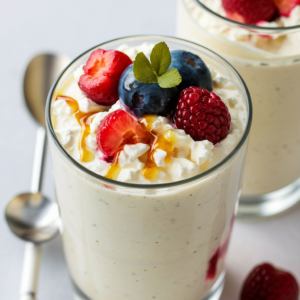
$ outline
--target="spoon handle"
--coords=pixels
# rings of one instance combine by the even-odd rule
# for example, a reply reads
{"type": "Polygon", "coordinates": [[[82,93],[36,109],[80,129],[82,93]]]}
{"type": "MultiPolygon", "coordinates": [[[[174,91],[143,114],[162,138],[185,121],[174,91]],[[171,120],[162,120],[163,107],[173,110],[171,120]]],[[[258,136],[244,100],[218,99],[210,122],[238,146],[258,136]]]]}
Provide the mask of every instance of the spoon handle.
{"type": "MultiPolygon", "coordinates": [[[[39,269],[41,257],[41,246],[30,243],[26,243],[21,282],[20,296],[20,300],[34,300],[37,289],[39,269]]],[[[38,193],[41,189],[42,178],[43,172],[45,153],[46,145],[46,132],[45,128],[41,126],[37,131],[35,148],[33,169],[31,185],[31,193],[38,193]]]]}
{"type": "Polygon", "coordinates": [[[36,193],[40,191],[41,187],[43,172],[45,154],[46,144],[46,130],[44,127],[40,126],[37,131],[36,142],[35,146],[34,161],[32,177],[31,186],[31,191],[32,193],[36,193]]]}
{"type": "Polygon", "coordinates": [[[26,243],[25,250],[23,265],[22,275],[21,279],[20,300],[35,300],[35,296],[37,288],[39,268],[41,259],[41,245],[36,245],[32,243],[26,243]]]}

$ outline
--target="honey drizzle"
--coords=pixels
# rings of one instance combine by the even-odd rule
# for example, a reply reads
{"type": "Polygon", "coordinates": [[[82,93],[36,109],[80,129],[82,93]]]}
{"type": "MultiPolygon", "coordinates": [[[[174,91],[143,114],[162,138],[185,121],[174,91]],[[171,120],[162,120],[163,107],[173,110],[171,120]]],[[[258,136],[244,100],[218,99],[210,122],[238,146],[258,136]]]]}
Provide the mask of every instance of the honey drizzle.
{"type": "MultiPolygon", "coordinates": [[[[150,148],[142,173],[145,178],[151,181],[155,181],[159,177],[160,169],[155,163],[154,154],[156,149],[164,150],[167,154],[164,161],[166,165],[171,161],[171,157],[176,139],[172,129],[168,130],[161,135],[158,135],[156,131],[151,128],[157,117],[152,115],[147,115],[138,122],[150,133],[151,138],[149,144],[150,148]]],[[[87,150],[85,139],[91,133],[90,129],[90,125],[94,116],[95,112],[89,113],[80,112],[78,102],[69,96],[58,95],[56,100],[65,100],[71,108],[77,121],[80,125],[81,129],[78,147],[80,155],[80,160],[83,162],[90,162],[95,158],[94,154],[87,150]]],[[[112,164],[108,168],[104,176],[109,179],[116,180],[121,170],[121,168],[118,163],[120,152],[120,150],[115,156],[112,164]]]]}
{"type": "Polygon", "coordinates": [[[158,135],[152,128],[155,121],[157,117],[152,115],[148,115],[141,119],[140,122],[150,133],[152,137],[150,146],[150,150],[147,157],[142,173],[145,178],[151,181],[158,179],[160,171],[160,168],[156,165],[154,157],[155,150],[158,149],[164,150],[167,154],[164,161],[166,165],[171,161],[171,157],[176,139],[171,129],[166,131],[162,135],[158,135]]]}
{"type": "Polygon", "coordinates": [[[56,99],[57,100],[63,100],[67,102],[67,103],[71,108],[74,113],[74,115],[76,119],[81,127],[81,130],[78,144],[78,148],[80,156],[80,160],[83,162],[88,162],[92,161],[95,157],[94,154],[87,150],[85,140],[87,136],[91,133],[90,127],[91,121],[92,123],[93,116],[96,112],[85,113],[81,111],[80,112],[79,106],[77,101],[72,98],[68,96],[66,96],[58,95],[56,99]]]}
{"type": "MultiPolygon", "coordinates": [[[[138,122],[150,133],[150,137],[151,135],[149,146],[150,146],[150,150],[147,155],[144,167],[143,168],[142,173],[145,178],[151,181],[154,181],[158,179],[160,171],[160,167],[156,165],[154,157],[154,153],[156,149],[160,149],[167,152],[165,159],[165,164],[168,164],[171,160],[171,156],[173,151],[176,138],[173,133],[172,129],[168,130],[161,135],[158,135],[156,131],[152,129],[153,124],[157,117],[152,115],[147,115],[138,122]]],[[[105,177],[111,179],[116,180],[121,170],[121,168],[118,163],[118,159],[121,151],[119,151],[115,156],[112,164],[108,167],[105,177]]]]}
{"type": "Polygon", "coordinates": [[[116,180],[121,170],[121,168],[118,163],[119,156],[120,154],[120,150],[116,155],[112,163],[108,168],[104,176],[105,177],[109,179],[116,180]]]}

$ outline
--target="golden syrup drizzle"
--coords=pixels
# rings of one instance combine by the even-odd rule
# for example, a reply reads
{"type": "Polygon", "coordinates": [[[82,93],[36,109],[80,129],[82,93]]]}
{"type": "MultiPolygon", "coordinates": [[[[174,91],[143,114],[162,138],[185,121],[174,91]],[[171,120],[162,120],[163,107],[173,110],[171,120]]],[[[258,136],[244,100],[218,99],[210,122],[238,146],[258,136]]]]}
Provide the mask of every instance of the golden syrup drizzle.
{"type": "Polygon", "coordinates": [[[117,163],[115,164],[111,164],[108,168],[105,175],[103,176],[109,179],[116,180],[121,170],[121,168],[117,163]]]}
{"type": "Polygon", "coordinates": [[[176,140],[174,132],[172,129],[165,131],[162,135],[158,135],[153,128],[153,124],[158,117],[152,115],[148,115],[140,120],[140,123],[151,133],[152,137],[150,147],[151,147],[146,160],[144,168],[142,173],[145,178],[151,181],[156,180],[159,176],[160,168],[156,164],[153,156],[156,149],[164,150],[167,154],[165,158],[165,164],[169,164],[176,140]]]}
{"type": "MultiPolygon", "coordinates": [[[[151,181],[155,181],[159,176],[160,168],[156,164],[153,156],[156,149],[164,150],[167,154],[165,158],[165,165],[170,162],[176,140],[174,132],[171,128],[159,136],[153,128],[153,124],[158,117],[153,115],[147,115],[138,122],[150,133],[151,138],[149,143],[150,149],[148,153],[142,173],[145,178],[151,181]]],[[[91,133],[90,126],[96,112],[88,113],[81,112],[77,101],[68,96],[58,95],[56,100],[62,100],[66,101],[73,111],[76,119],[81,126],[81,130],[78,147],[80,155],[80,160],[83,162],[88,162],[94,160],[94,154],[87,150],[85,140],[87,136],[91,133]]],[[[113,162],[108,168],[104,177],[109,179],[116,180],[121,170],[121,168],[118,163],[120,151],[115,156],[113,162]]]]}
{"type": "Polygon", "coordinates": [[[95,158],[93,153],[92,153],[86,148],[86,144],[85,140],[87,136],[91,133],[90,129],[90,125],[92,121],[93,117],[96,112],[85,113],[79,110],[79,106],[77,101],[72,98],[68,96],[64,96],[60,95],[58,96],[57,96],[56,100],[62,100],[66,101],[73,111],[76,119],[80,125],[81,126],[81,130],[79,139],[78,148],[80,155],[80,160],[83,162],[89,162],[93,160],[95,158]]]}
{"type": "MultiPolygon", "coordinates": [[[[163,134],[159,135],[153,129],[153,124],[156,120],[158,116],[148,115],[140,120],[140,124],[150,133],[151,138],[149,143],[150,149],[148,153],[142,173],[145,178],[151,181],[156,180],[159,176],[160,168],[156,164],[153,156],[156,149],[160,149],[166,151],[165,164],[170,162],[176,139],[174,132],[172,129],[165,131],[163,134]]],[[[65,100],[74,113],[74,115],[81,127],[80,137],[79,139],[78,148],[80,155],[80,160],[83,162],[91,162],[95,157],[86,147],[85,138],[91,133],[90,126],[96,112],[86,113],[79,110],[78,102],[73,98],[59,94],[55,100],[65,100]]],[[[121,168],[118,163],[120,151],[116,154],[112,164],[108,168],[104,177],[111,179],[116,180],[121,170],[121,168]]]]}
{"type": "Polygon", "coordinates": [[[155,162],[153,162],[151,156],[149,157],[148,155],[148,158],[143,169],[142,173],[145,178],[151,181],[155,181],[159,177],[159,173],[160,171],[155,162]]]}
{"type": "Polygon", "coordinates": [[[115,156],[113,161],[111,165],[108,168],[105,175],[103,176],[109,179],[116,180],[121,170],[121,168],[118,163],[118,159],[120,154],[120,150],[115,156]]]}
{"type": "MultiPolygon", "coordinates": [[[[167,155],[165,158],[165,162],[167,165],[170,161],[176,139],[175,135],[173,130],[169,130],[165,131],[162,135],[158,135],[153,128],[153,124],[158,117],[153,115],[148,115],[141,119],[139,122],[150,134],[151,137],[149,142],[150,150],[146,156],[147,157],[140,157],[140,160],[143,160],[145,163],[142,173],[145,178],[151,181],[155,181],[159,177],[160,169],[156,164],[153,156],[156,149],[160,149],[166,151],[167,155]]],[[[112,164],[108,167],[105,177],[111,179],[116,180],[122,168],[118,165],[118,161],[120,150],[116,155],[112,164]]]]}

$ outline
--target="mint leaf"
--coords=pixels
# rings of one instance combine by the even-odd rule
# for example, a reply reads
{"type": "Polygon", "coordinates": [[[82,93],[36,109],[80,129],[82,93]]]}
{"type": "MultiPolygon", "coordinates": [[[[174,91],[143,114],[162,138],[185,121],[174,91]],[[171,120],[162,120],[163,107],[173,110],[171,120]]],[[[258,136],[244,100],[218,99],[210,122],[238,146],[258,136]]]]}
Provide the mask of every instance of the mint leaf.
{"type": "Polygon", "coordinates": [[[139,52],[141,53],[138,53],[133,64],[133,72],[136,79],[144,83],[157,83],[157,78],[155,73],[151,66],[149,61],[148,59],[143,52],[139,52]]]}
{"type": "Polygon", "coordinates": [[[161,88],[171,88],[176,86],[181,83],[182,79],[180,74],[176,68],[169,70],[168,69],[171,63],[171,56],[169,48],[165,42],[160,42],[153,47],[150,57],[151,63],[146,56],[142,52],[137,55],[133,64],[133,71],[135,78],[141,82],[149,84],[158,83],[161,88]]]}
{"type": "Polygon", "coordinates": [[[150,56],[151,65],[154,70],[158,76],[160,76],[167,71],[171,63],[171,56],[170,51],[166,43],[165,42],[161,42],[157,44],[156,44],[153,49],[150,56]]]}
{"type": "Polygon", "coordinates": [[[182,78],[180,74],[176,68],[172,68],[174,69],[169,70],[165,73],[162,75],[158,77],[158,83],[161,88],[171,88],[176,86],[180,84],[182,80],[182,78]]]}

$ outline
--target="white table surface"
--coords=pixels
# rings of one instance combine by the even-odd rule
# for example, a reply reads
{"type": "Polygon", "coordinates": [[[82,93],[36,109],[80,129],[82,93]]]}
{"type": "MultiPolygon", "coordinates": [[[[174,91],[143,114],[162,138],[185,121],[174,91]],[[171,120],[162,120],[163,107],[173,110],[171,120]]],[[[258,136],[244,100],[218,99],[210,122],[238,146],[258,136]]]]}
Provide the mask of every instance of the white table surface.
{"type": "MultiPolygon", "coordinates": [[[[2,212],[8,199],[15,194],[29,190],[30,184],[36,130],[37,126],[27,113],[22,94],[22,82],[25,68],[30,59],[36,54],[43,52],[64,53],[73,58],[85,50],[99,43],[118,37],[139,34],[156,34],[175,35],[176,13],[176,0],[154,0],[150,1],[140,0],[51,0],[12,0],[8,1],[0,0],[0,86],[1,96],[0,131],[0,170],[1,174],[0,225],[0,300],[18,299],[18,294],[23,256],[24,244],[11,234],[5,224],[2,212]]],[[[222,300],[237,300],[241,284],[246,275],[253,266],[264,261],[268,261],[293,272],[300,282],[300,207],[299,205],[283,215],[259,222],[238,221],[235,225],[227,259],[227,278],[222,300]]],[[[71,300],[71,290],[60,239],[59,237],[44,246],[38,294],[38,299],[47,300],[71,300]]],[[[54,191],[50,158],[48,154],[43,193],[54,200],[54,191]]]]}

